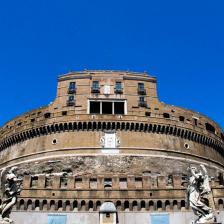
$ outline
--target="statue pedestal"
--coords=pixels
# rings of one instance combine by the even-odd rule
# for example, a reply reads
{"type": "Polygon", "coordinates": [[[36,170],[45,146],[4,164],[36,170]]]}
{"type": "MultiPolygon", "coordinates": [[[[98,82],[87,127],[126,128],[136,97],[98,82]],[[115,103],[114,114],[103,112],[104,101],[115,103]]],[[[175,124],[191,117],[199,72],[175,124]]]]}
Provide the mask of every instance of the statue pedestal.
{"type": "Polygon", "coordinates": [[[0,224],[14,224],[14,222],[13,221],[1,220],[0,219],[0,224]]]}

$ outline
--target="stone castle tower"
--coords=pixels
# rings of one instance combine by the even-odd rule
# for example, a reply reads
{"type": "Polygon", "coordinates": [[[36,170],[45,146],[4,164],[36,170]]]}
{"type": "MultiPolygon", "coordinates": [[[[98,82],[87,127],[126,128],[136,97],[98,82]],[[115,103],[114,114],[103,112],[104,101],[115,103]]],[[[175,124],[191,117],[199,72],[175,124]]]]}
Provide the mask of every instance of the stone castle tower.
{"type": "MultiPolygon", "coordinates": [[[[86,223],[97,223],[97,212],[104,201],[112,201],[119,213],[132,215],[137,212],[143,216],[152,212],[170,212],[189,211],[189,206],[185,198],[186,188],[187,166],[204,164],[213,178],[211,181],[214,204],[217,209],[223,209],[224,191],[224,134],[219,126],[209,118],[196,112],[162,103],[157,96],[157,85],[156,78],[144,73],[140,73],[117,71],[84,71],[80,72],[72,72],[58,77],[57,97],[54,102],[46,106],[26,113],[6,123],[0,130],[0,153],[1,163],[0,168],[7,168],[17,165],[23,178],[23,190],[14,209],[18,212],[31,211],[36,214],[63,213],[74,215],[81,220],[81,215],[85,216],[86,223]],[[91,219],[91,214],[95,214],[95,222],[91,219]]],[[[136,223],[127,216],[121,223],[136,223]]]]}

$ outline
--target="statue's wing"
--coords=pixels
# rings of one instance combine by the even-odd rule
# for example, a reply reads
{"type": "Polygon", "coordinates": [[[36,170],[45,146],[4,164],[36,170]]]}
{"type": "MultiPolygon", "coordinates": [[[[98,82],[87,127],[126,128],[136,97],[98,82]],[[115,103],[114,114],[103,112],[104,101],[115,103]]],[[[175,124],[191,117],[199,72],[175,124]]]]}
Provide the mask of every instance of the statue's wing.
{"type": "Polygon", "coordinates": [[[5,175],[6,171],[6,168],[3,168],[0,172],[0,185],[1,189],[4,189],[4,183],[3,179],[5,175]]]}

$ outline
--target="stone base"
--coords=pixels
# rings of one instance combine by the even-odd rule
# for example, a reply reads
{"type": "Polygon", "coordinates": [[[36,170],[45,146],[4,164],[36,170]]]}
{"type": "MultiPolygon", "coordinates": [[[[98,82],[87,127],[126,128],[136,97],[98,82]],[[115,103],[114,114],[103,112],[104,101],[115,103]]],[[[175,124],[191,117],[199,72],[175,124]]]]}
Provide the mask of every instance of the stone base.
{"type": "Polygon", "coordinates": [[[0,224],[14,224],[14,222],[12,221],[4,220],[0,220],[0,224]]]}

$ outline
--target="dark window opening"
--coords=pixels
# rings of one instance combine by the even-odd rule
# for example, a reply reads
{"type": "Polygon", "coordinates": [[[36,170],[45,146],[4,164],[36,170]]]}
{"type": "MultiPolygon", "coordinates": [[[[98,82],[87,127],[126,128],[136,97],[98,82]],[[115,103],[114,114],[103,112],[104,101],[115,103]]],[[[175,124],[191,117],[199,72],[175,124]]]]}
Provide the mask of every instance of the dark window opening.
{"type": "Polygon", "coordinates": [[[71,94],[76,92],[76,83],[74,82],[70,82],[69,84],[68,93],[71,94]]]}
{"type": "Polygon", "coordinates": [[[35,121],[34,117],[32,120],[31,118],[31,122],[34,122],[35,121]]]}
{"type": "Polygon", "coordinates": [[[123,89],[122,84],[121,82],[116,82],[115,85],[115,93],[123,93],[123,89]]]}
{"type": "Polygon", "coordinates": [[[68,97],[67,106],[74,106],[75,104],[75,98],[73,94],[72,96],[70,96],[68,97]]]}
{"type": "Polygon", "coordinates": [[[50,118],[51,117],[51,113],[47,112],[49,113],[45,113],[44,116],[46,118],[50,118]]]}
{"type": "Polygon", "coordinates": [[[197,126],[198,124],[198,119],[194,118],[193,119],[194,125],[197,126]]]}
{"type": "Polygon", "coordinates": [[[102,114],[112,114],[112,102],[102,102],[102,114]]]}
{"type": "Polygon", "coordinates": [[[60,178],[60,187],[62,188],[66,188],[68,183],[68,178],[63,176],[61,177],[60,178]]]}
{"type": "Polygon", "coordinates": [[[90,113],[93,114],[100,114],[100,102],[90,102],[90,113]]]}
{"type": "Polygon", "coordinates": [[[221,137],[224,142],[224,134],[222,133],[221,132],[221,137]]]}
{"type": "Polygon", "coordinates": [[[93,81],[92,83],[92,87],[91,90],[92,88],[92,93],[99,93],[100,92],[99,81],[93,81]]]}
{"type": "Polygon", "coordinates": [[[67,111],[62,111],[62,116],[66,116],[67,115],[67,111]]]}
{"type": "Polygon", "coordinates": [[[109,190],[113,189],[112,188],[112,178],[105,178],[104,181],[104,189],[109,190]]]}
{"type": "Polygon", "coordinates": [[[106,213],[106,218],[110,218],[110,213],[106,213]]]}
{"type": "Polygon", "coordinates": [[[145,97],[144,96],[140,96],[139,99],[138,105],[141,107],[147,107],[147,102],[145,101],[145,97]]]}
{"type": "Polygon", "coordinates": [[[114,102],[114,114],[124,114],[124,102],[114,102]]]}
{"type": "Polygon", "coordinates": [[[138,94],[143,95],[147,94],[146,93],[146,91],[144,87],[144,83],[138,83],[138,94]]]}
{"type": "Polygon", "coordinates": [[[185,118],[186,117],[180,116],[179,119],[180,121],[184,122],[185,118]]]}
{"type": "Polygon", "coordinates": [[[206,130],[211,132],[214,133],[215,133],[215,128],[209,123],[205,123],[206,129],[206,130]]]}
{"type": "Polygon", "coordinates": [[[166,118],[170,118],[170,115],[167,113],[163,113],[163,117],[166,118]]]}
{"type": "Polygon", "coordinates": [[[30,186],[32,187],[36,187],[38,183],[38,176],[31,176],[31,182],[30,186]]]}
{"type": "Polygon", "coordinates": [[[145,112],[145,116],[149,116],[147,117],[151,116],[151,112],[145,112]]]}

